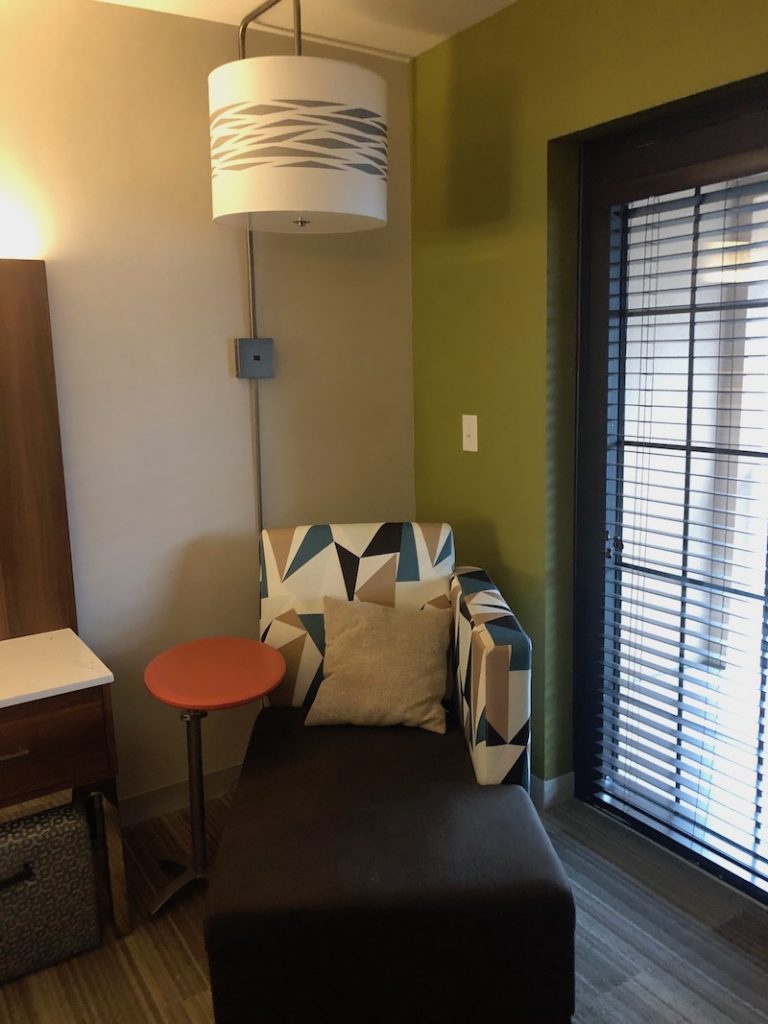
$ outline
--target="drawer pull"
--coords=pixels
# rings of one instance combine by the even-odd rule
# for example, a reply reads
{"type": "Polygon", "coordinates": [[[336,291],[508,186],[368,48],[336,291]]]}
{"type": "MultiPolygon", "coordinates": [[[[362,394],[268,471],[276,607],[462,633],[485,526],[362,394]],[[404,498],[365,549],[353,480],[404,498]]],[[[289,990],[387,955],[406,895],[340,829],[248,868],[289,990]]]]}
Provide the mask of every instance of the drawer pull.
{"type": "Polygon", "coordinates": [[[13,752],[0,755],[0,762],[8,761],[25,757],[30,755],[30,750],[23,748],[13,752]]]}

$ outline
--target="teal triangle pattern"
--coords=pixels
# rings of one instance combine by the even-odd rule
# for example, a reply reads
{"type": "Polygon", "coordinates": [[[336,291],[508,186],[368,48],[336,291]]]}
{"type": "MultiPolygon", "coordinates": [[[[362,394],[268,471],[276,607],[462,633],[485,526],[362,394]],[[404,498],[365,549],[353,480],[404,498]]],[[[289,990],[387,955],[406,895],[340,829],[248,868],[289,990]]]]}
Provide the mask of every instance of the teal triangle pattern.
{"type": "Polygon", "coordinates": [[[489,582],[488,578],[478,579],[468,574],[463,574],[458,577],[462,592],[465,596],[481,592],[489,589],[489,582]]]}
{"type": "Polygon", "coordinates": [[[416,581],[420,580],[417,550],[412,522],[404,522],[402,530],[401,543],[396,582],[405,582],[416,581]]]}
{"type": "Polygon", "coordinates": [[[492,620],[486,621],[485,625],[496,645],[501,645],[503,646],[510,645],[519,640],[520,636],[520,631],[511,629],[502,625],[499,625],[492,620]]]}
{"type": "Polygon", "coordinates": [[[324,615],[321,613],[307,613],[298,615],[301,622],[320,653],[323,654],[325,649],[324,615]]]}
{"type": "Polygon", "coordinates": [[[437,566],[447,558],[452,558],[453,554],[453,544],[452,533],[449,531],[445,542],[433,566],[437,566]]]}
{"type": "Polygon", "coordinates": [[[285,580],[305,565],[333,542],[331,526],[326,524],[310,526],[292,562],[283,579],[285,580]]]}

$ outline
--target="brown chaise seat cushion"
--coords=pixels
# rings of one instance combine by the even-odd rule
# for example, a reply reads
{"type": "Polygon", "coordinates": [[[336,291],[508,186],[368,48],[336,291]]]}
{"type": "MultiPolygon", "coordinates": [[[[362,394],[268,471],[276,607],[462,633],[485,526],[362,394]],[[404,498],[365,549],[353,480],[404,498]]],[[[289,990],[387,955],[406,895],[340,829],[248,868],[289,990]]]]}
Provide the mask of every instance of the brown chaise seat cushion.
{"type": "Polygon", "coordinates": [[[517,786],[478,786],[461,731],[455,726],[444,735],[403,727],[303,727],[303,710],[269,707],[257,720],[214,870],[207,900],[205,930],[217,1022],[401,1024],[481,1024],[565,1024],[573,1008],[573,904],[568,882],[526,793],[517,786]]]}

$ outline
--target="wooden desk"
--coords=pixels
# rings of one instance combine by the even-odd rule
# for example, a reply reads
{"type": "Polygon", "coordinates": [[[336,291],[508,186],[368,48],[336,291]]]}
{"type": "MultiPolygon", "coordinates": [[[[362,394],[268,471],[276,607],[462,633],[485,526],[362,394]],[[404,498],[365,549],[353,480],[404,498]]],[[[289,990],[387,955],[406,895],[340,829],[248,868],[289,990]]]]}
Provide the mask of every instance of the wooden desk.
{"type": "Polygon", "coordinates": [[[0,641],[0,808],[70,788],[75,800],[98,792],[102,797],[113,916],[117,931],[122,935],[130,930],[130,915],[126,887],[116,785],[117,765],[109,686],[115,677],[70,628],[0,641]]]}

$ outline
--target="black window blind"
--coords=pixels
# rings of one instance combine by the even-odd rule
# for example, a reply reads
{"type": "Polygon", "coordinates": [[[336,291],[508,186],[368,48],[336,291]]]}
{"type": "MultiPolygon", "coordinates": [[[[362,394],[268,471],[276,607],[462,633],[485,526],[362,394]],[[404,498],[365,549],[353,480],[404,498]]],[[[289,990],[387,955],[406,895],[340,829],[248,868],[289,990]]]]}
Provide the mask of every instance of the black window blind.
{"type": "Polygon", "coordinates": [[[768,174],[754,174],[610,207],[605,529],[599,717],[593,767],[593,798],[671,839],[730,874],[768,894],[768,819],[765,770],[768,680],[768,174]]]}

